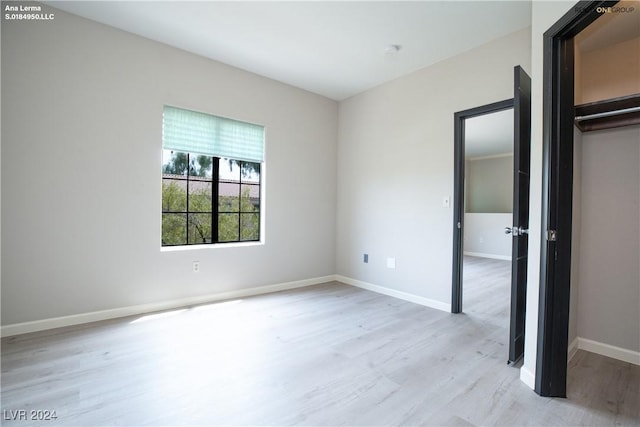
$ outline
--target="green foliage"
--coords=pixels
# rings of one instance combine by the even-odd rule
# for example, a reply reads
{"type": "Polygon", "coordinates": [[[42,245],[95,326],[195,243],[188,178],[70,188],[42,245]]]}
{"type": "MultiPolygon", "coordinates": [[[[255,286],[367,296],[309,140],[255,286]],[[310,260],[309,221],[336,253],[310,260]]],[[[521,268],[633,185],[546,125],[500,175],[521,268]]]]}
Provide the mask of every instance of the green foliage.
{"type": "Polygon", "coordinates": [[[176,180],[166,180],[170,183],[163,182],[162,198],[163,206],[163,212],[186,212],[186,189],[180,188],[176,180]]]}
{"type": "Polygon", "coordinates": [[[164,160],[163,170],[163,174],[186,175],[188,170],[189,176],[210,177],[211,175],[212,157],[203,155],[189,154],[183,152],[165,151],[165,156],[170,155],[170,158],[164,160]]]}
{"type": "Polygon", "coordinates": [[[237,160],[233,159],[226,159],[230,170],[236,165],[241,168],[241,174],[244,179],[251,176],[255,173],[259,175],[260,173],[260,163],[256,163],[245,161],[241,162],[237,160]]]}
{"type": "Polygon", "coordinates": [[[211,243],[211,213],[206,214],[188,214],[189,236],[189,244],[202,244],[211,243]]]}
{"type": "MultiPolygon", "coordinates": [[[[189,214],[186,213],[187,196],[186,187],[182,188],[176,180],[166,180],[163,184],[162,190],[163,212],[185,212],[183,213],[163,213],[162,228],[162,245],[183,245],[187,243],[187,221],[189,233],[189,244],[204,244],[212,242],[211,212],[212,202],[212,195],[209,187],[189,192],[189,214]]],[[[251,203],[249,189],[245,188],[240,197],[223,196],[219,197],[218,241],[222,242],[255,240],[259,240],[259,210],[251,203]]]]}
{"type": "Polygon", "coordinates": [[[219,241],[223,242],[230,241],[259,240],[259,210],[251,203],[249,189],[245,188],[242,192],[241,197],[221,196],[219,199],[219,219],[218,223],[219,231],[219,241]]]}
{"type": "Polygon", "coordinates": [[[190,170],[189,174],[192,176],[198,176],[203,177],[207,176],[210,177],[211,173],[212,157],[208,156],[200,155],[195,158],[191,157],[190,166],[190,170]]]}
{"type": "Polygon", "coordinates": [[[241,227],[240,229],[241,233],[240,240],[244,241],[251,240],[258,240],[260,236],[260,231],[259,227],[260,223],[258,213],[252,213],[248,214],[241,214],[241,227]]]}
{"type": "Polygon", "coordinates": [[[163,214],[162,219],[162,245],[180,245],[186,243],[186,214],[163,214]]]}
{"type": "Polygon", "coordinates": [[[163,173],[166,174],[182,175],[186,175],[188,163],[188,157],[186,153],[180,152],[175,152],[171,151],[172,156],[171,159],[163,165],[163,173]]]}

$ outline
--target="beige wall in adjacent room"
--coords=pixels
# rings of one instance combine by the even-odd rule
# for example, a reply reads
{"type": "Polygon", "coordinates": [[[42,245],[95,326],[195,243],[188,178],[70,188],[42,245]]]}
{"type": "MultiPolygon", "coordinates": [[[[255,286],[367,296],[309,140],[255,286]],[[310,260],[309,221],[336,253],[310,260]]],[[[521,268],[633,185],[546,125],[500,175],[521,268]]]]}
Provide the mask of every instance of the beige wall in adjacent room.
{"type": "Polygon", "coordinates": [[[472,213],[511,213],[513,209],[513,154],[499,157],[470,159],[466,162],[467,167],[465,172],[466,188],[466,201],[465,212],[472,213]]]}
{"type": "Polygon", "coordinates": [[[505,234],[504,229],[512,224],[513,221],[511,213],[465,213],[464,218],[464,251],[465,255],[479,256],[484,257],[502,259],[511,259],[512,251],[512,236],[505,234]]]}

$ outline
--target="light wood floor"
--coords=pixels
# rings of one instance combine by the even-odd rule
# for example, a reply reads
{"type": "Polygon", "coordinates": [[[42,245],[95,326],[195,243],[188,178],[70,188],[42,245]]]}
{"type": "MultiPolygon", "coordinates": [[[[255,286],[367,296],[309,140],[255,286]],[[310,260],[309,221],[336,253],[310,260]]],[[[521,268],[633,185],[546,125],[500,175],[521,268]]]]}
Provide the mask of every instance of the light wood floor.
{"type": "MultiPolygon", "coordinates": [[[[337,283],[156,314],[102,322],[2,339],[2,399],[3,419],[13,410],[56,410],[57,421],[45,422],[3,420],[2,425],[336,425],[639,425],[639,367],[580,351],[570,364],[568,399],[540,398],[519,380],[519,369],[506,366],[506,322],[500,319],[506,309],[485,300],[465,281],[466,314],[454,315],[337,283]]],[[[482,287],[496,286],[490,275],[503,276],[497,265],[483,267],[466,268],[467,279],[477,278],[475,285],[482,287]]]]}
{"type": "Polygon", "coordinates": [[[511,261],[465,256],[463,266],[463,312],[474,317],[478,317],[485,321],[494,323],[495,325],[506,329],[508,334],[510,305],[511,261]]]}

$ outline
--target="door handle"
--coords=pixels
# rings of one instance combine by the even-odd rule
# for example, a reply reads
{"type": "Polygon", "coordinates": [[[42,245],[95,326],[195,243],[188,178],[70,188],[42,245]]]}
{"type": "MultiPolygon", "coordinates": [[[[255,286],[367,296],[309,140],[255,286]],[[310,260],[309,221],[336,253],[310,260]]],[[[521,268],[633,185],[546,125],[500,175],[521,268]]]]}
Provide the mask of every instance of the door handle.
{"type": "Polygon", "coordinates": [[[506,235],[507,234],[511,234],[514,236],[521,236],[525,234],[528,234],[529,230],[522,227],[518,227],[514,226],[515,227],[505,227],[504,231],[506,235]]]}

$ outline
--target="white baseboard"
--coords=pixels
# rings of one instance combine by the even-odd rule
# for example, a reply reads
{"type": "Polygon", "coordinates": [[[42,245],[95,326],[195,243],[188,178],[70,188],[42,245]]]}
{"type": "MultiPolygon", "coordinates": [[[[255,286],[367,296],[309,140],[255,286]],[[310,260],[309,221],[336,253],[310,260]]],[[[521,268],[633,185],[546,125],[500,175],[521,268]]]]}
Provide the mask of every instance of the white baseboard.
{"type": "Polygon", "coordinates": [[[427,298],[404,292],[395,290],[365,282],[340,275],[336,275],[335,280],[346,284],[368,290],[407,301],[432,308],[448,312],[451,312],[451,305],[443,302],[427,298]]]}
{"type": "MultiPolygon", "coordinates": [[[[568,347],[568,354],[567,359],[569,363],[579,350],[583,350],[609,357],[636,365],[640,365],[640,352],[638,352],[610,345],[583,338],[577,337],[572,341],[568,347]]],[[[532,389],[535,389],[535,375],[523,366],[520,370],[520,380],[532,389]]]]}
{"type": "Polygon", "coordinates": [[[634,351],[587,339],[578,337],[577,340],[578,341],[577,345],[578,349],[587,351],[609,357],[636,365],[640,365],[640,352],[634,351]]]}
{"type": "Polygon", "coordinates": [[[512,256],[508,256],[493,254],[484,253],[472,252],[466,252],[466,251],[462,253],[466,256],[472,256],[477,257],[494,259],[510,261],[512,260],[512,256]]]}
{"type": "Polygon", "coordinates": [[[51,329],[88,323],[92,322],[148,313],[208,303],[218,301],[257,295],[311,286],[336,280],[336,275],[331,275],[309,279],[236,290],[206,295],[132,306],[86,313],[27,322],[1,326],[1,336],[5,337],[51,329]]]}
{"type": "Polygon", "coordinates": [[[570,362],[577,352],[579,348],[579,338],[576,337],[569,345],[568,348],[567,358],[567,362],[570,362]]]}
{"type": "Polygon", "coordinates": [[[535,375],[526,368],[524,366],[520,368],[520,380],[526,384],[526,385],[532,389],[535,389],[535,375]]]}

